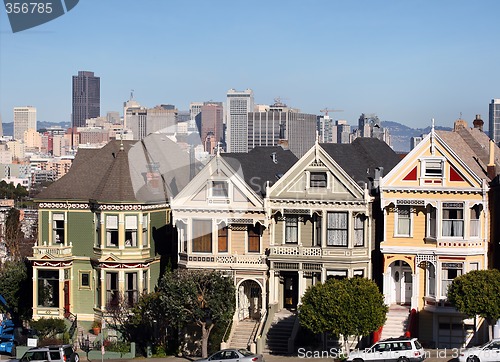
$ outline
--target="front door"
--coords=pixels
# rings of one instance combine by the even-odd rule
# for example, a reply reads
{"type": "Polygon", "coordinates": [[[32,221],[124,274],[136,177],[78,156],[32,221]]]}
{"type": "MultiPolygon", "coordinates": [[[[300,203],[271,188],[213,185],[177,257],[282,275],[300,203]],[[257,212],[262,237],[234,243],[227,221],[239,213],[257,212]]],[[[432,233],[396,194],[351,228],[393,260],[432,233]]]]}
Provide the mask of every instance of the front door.
{"type": "Polygon", "coordinates": [[[64,283],[64,313],[65,317],[68,317],[70,312],[70,282],[69,280],[65,280],[64,283]]]}
{"type": "Polygon", "coordinates": [[[291,309],[296,309],[298,301],[298,273],[288,273],[284,275],[284,308],[291,309]]]}
{"type": "Polygon", "coordinates": [[[412,273],[409,271],[405,271],[404,274],[404,299],[404,303],[407,304],[411,304],[412,290],[412,273]]]}

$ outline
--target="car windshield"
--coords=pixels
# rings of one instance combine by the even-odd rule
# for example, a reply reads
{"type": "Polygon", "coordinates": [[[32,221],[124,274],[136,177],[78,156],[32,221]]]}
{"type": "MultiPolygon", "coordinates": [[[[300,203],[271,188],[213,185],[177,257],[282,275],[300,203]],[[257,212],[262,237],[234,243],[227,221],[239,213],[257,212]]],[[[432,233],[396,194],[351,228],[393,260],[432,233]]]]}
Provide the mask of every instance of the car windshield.
{"type": "Polygon", "coordinates": [[[29,351],[25,353],[21,359],[22,361],[41,360],[46,360],[48,359],[46,353],[42,351],[29,351]]]}
{"type": "Polygon", "coordinates": [[[247,350],[243,349],[239,349],[238,352],[244,356],[251,356],[254,354],[252,353],[247,350]]]}

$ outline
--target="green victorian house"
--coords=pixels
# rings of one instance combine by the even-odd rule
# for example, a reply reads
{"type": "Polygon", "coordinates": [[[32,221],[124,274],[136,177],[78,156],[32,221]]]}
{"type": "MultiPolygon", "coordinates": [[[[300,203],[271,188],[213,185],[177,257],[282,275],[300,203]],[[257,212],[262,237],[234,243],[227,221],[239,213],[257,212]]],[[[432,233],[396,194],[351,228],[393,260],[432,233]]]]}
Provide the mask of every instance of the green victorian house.
{"type": "Polygon", "coordinates": [[[162,134],[153,134],[140,141],[112,141],[100,149],[79,149],[70,172],[40,193],[37,198],[39,216],[38,241],[31,258],[33,266],[33,318],[77,316],[79,322],[86,324],[102,318],[108,306],[123,301],[131,305],[136,302],[140,294],[152,290],[167,263],[177,261],[176,250],[176,236],[172,234],[169,199],[177,194],[196,173],[188,153],[162,134]]]}

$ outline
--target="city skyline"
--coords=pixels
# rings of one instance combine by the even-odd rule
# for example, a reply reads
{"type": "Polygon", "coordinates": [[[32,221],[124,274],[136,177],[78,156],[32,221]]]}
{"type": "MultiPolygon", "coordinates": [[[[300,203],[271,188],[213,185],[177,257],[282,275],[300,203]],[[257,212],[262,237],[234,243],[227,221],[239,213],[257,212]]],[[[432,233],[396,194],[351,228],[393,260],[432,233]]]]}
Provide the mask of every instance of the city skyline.
{"type": "Polygon", "coordinates": [[[498,33],[495,16],[500,7],[497,1],[470,2],[466,1],[417,2],[367,1],[347,2],[320,0],[308,3],[303,1],[274,2],[256,1],[251,5],[223,0],[212,4],[199,1],[173,1],[166,3],[132,0],[102,2],[87,0],[66,15],[33,29],[12,34],[5,11],[0,12],[0,114],[4,122],[13,122],[13,108],[29,104],[36,107],[39,121],[66,122],[71,121],[71,77],[79,70],[92,71],[101,78],[101,115],[108,111],[121,111],[133,88],[135,100],[148,108],[160,104],[174,104],[178,110],[188,110],[190,102],[218,101],[224,103],[228,89],[253,89],[256,104],[273,104],[275,97],[305,113],[321,114],[320,110],[326,108],[344,110],[330,115],[335,119],[344,119],[355,125],[361,113],[376,113],[382,121],[394,121],[416,128],[429,126],[433,117],[439,126],[451,126],[460,115],[471,125],[476,113],[488,120],[488,106],[492,98],[500,98],[499,75],[491,71],[498,63],[500,53],[491,43],[498,33]],[[89,22],[100,26],[88,26],[89,22]]]}

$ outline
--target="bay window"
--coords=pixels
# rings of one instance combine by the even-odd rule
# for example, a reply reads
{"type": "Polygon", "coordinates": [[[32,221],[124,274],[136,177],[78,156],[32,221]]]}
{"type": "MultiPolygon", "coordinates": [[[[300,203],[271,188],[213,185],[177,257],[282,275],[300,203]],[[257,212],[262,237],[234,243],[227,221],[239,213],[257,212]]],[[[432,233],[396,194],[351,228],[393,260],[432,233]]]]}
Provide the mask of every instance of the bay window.
{"type": "Polygon", "coordinates": [[[348,212],[327,212],[327,246],[339,246],[346,247],[348,244],[348,212]]]}
{"type": "Polygon", "coordinates": [[[449,202],[447,203],[443,203],[442,234],[443,237],[464,237],[464,230],[463,207],[463,203],[457,202],[453,203],[449,202]]]}

